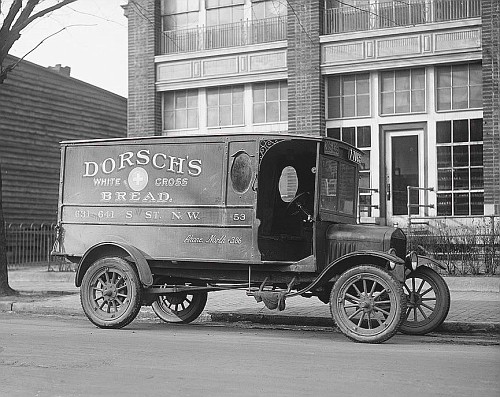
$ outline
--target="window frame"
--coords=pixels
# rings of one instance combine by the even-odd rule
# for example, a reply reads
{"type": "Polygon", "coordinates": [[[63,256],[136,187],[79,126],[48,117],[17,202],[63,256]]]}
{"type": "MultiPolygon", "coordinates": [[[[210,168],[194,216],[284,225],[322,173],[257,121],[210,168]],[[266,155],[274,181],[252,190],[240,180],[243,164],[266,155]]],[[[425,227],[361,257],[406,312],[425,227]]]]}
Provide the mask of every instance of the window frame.
{"type": "Polygon", "coordinates": [[[223,86],[211,87],[206,89],[206,94],[207,115],[206,124],[208,129],[225,127],[244,126],[245,122],[245,102],[244,98],[245,92],[245,85],[231,85],[229,86],[223,86]],[[230,124],[221,124],[221,107],[230,107],[231,111],[230,118],[230,124]],[[231,104],[229,105],[221,104],[221,90],[225,90],[229,88],[231,91],[231,104]],[[218,118],[218,122],[215,126],[210,124],[210,113],[211,109],[217,109],[218,118]],[[234,119],[235,117],[235,108],[241,105],[241,115],[242,119],[240,123],[235,123],[234,119]],[[215,91],[217,91],[217,105],[215,106],[210,105],[209,95],[215,91]],[[241,103],[234,103],[234,98],[236,89],[241,92],[241,103]]]}
{"type": "Polygon", "coordinates": [[[371,93],[372,89],[371,84],[371,72],[362,72],[364,73],[343,74],[327,76],[325,93],[326,97],[326,118],[329,120],[348,119],[355,118],[366,118],[371,117],[372,111],[371,112],[372,102],[371,93]],[[350,97],[354,98],[354,115],[346,116],[344,106],[345,99],[350,97]],[[344,94],[345,87],[344,84],[345,80],[350,77],[354,77],[354,94],[344,94]],[[362,76],[367,76],[366,82],[368,86],[368,93],[358,93],[358,79],[362,76]],[[360,114],[358,103],[360,97],[366,97],[368,100],[368,114],[360,114]],[[336,98],[338,98],[339,105],[339,116],[334,116],[330,114],[330,101],[332,101],[336,98]],[[338,79],[339,91],[339,95],[331,95],[330,90],[330,79],[338,79]]]}
{"type": "Polygon", "coordinates": [[[426,94],[427,96],[427,76],[425,67],[418,67],[420,68],[400,69],[381,71],[379,75],[379,112],[380,116],[389,116],[413,114],[419,114],[426,113],[427,105],[426,94]],[[397,78],[396,74],[402,71],[409,71],[409,81],[408,89],[400,90],[397,89],[397,78]],[[408,93],[409,99],[409,111],[397,111],[397,97],[398,93],[408,93]],[[413,89],[413,74],[417,71],[422,71],[424,77],[423,88],[417,89],[413,89]],[[418,92],[423,93],[423,109],[413,111],[413,94],[418,92]],[[384,94],[392,94],[392,112],[384,112],[384,94]],[[392,90],[383,91],[383,87],[384,75],[387,75],[392,73],[392,90]]]}
{"type": "Polygon", "coordinates": [[[471,107],[471,88],[480,88],[480,95],[474,100],[477,101],[483,97],[483,86],[482,81],[478,84],[471,85],[471,65],[480,70],[482,70],[482,66],[481,62],[470,62],[466,63],[445,65],[440,65],[435,67],[435,82],[434,86],[435,104],[435,110],[437,113],[448,112],[457,112],[467,110],[483,110],[482,102],[480,107],[471,107]],[[467,85],[459,86],[461,85],[454,85],[454,79],[453,68],[464,67],[465,65],[467,68],[467,85]],[[467,107],[454,108],[454,87],[456,91],[459,88],[467,90],[467,107]],[[445,69],[449,69],[450,86],[439,86],[440,76],[440,71],[444,71],[445,69]],[[449,108],[440,108],[440,94],[446,90],[449,90],[449,108]]]}
{"type": "Polygon", "coordinates": [[[479,122],[481,119],[481,127],[483,118],[472,118],[466,119],[444,120],[436,122],[436,175],[437,179],[436,200],[436,212],[437,216],[477,216],[484,215],[484,135],[480,141],[476,139],[471,140],[472,135],[471,126],[473,121],[479,122]],[[455,139],[455,127],[459,123],[467,120],[467,140],[463,140],[462,136],[455,139]],[[467,195],[468,207],[467,213],[457,213],[457,204],[456,197],[463,197],[467,195]],[[449,123],[449,137],[447,131],[444,141],[440,141],[438,127],[439,123],[449,123]],[[472,148],[477,146],[481,146],[481,156],[482,160],[481,164],[473,163],[472,148]],[[474,170],[483,170],[482,187],[473,186],[475,180],[477,184],[477,176],[472,175],[474,170]],[[475,211],[477,204],[472,199],[475,194],[477,196],[482,195],[482,211],[475,211]],[[442,208],[446,212],[441,212],[440,198],[446,199],[448,195],[450,201],[446,208],[442,208]],[[456,184],[464,180],[459,177],[465,175],[463,171],[467,171],[467,187],[456,184]],[[467,158],[467,164],[465,165],[456,162],[463,161],[464,148],[466,148],[467,158]],[[444,157],[440,159],[439,150],[449,148],[449,156],[445,150],[442,152],[444,157]],[[445,180],[447,175],[450,180],[445,180]],[[444,181],[442,186],[440,181],[444,181]]]}
{"type": "Polygon", "coordinates": [[[200,101],[199,100],[199,89],[186,89],[184,90],[166,91],[162,93],[162,130],[165,131],[191,130],[195,130],[199,128],[200,123],[199,122],[200,101]],[[176,128],[177,122],[177,113],[185,109],[186,115],[186,128],[176,128]],[[180,93],[186,94],[186,108],[176,108],[177,98],[180,93]],[[189,118],[190,110],[196,110],[196,127],[189,127],[189,118]],[[166,95],[173,95],[173,102],[174,106],[172,110],[166,110],[166,95]],[[173,113],[173,122],[174,128],[167,128],[167,113],[173,113]],[[196,99],[196,107],[189,107],[189,94],[195,94],[194,96],[196,99]]]}
{"type": "Polygon", "coordinates": [[[252,86],[252,117],[253,123],[258,125],[263,124],[279,123],[288,121],[288,85],[286,80],[282,80],[278,81],[273,81],[253,83],[252,86]],[[278,120],[269,120],[268,115],[268,104],[272,103],[277,103],[278,109],[278,120]],[[268,100],[268,92],[269,86],[277,84],[278,96],[277,100],[268,100]],[[255,121],[256,117],[255,106],[259,104],[263,104],[264,110],[264,121],[255,121]],[[260,86],[264,86],[264,101],[256,101],[255,96],[256,89],[260,86]],[[286,107],[286,114],[284,117],[284,113],[282,107],[286,107]],[[286,91],[285,95],[281,91],[286,91]]]}

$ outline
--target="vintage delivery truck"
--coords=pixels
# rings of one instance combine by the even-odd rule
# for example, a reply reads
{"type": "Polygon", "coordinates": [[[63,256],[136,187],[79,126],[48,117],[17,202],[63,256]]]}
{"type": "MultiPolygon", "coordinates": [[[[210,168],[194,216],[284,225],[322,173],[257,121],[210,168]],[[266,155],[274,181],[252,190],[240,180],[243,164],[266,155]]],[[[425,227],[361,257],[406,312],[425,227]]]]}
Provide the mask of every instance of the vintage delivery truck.
{"type": "Polygon", "coordinates": [[[103,328],[119,328],[131,323],[142,305],[151,305],[155,313],[166,322],[192,322],[204,310],[208,292],[239,288],[271,309],[284,310],[286,299],[294,296],[315,297],[329,304],[335,325],[348,337],[359,342],[383,342],[400,330],[417,335],[431,331],[444,322],[449,306],[449,292],[442,278],[413,252],[407,253],[405,234],[399,228],[357,225],[358,169],[363,153],[348,144],[328,138],[285,134],[233,134],[212,136],[156,137],[63,142],[58,225],[54,252],[77,264],[76,285],[80,287],[83,310],[92,323],[103,328]]]}

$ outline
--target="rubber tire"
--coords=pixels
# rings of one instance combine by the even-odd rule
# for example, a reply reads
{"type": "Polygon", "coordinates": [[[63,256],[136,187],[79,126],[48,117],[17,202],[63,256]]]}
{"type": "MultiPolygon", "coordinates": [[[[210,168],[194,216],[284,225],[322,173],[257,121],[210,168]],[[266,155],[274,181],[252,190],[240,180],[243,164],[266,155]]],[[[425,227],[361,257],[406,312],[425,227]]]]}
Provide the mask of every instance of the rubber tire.
{"type": "Polygon", "coordinates": [[[204,309],[206,305],[208,295],[206,291],[198,291],[200,292],[188,293],[183,293],[171,294],[177,296],[172,296],[170,301],[168,295],[164,295],[158,296],[152,304],[152,309],[159,318],[165,322],[170,323],[189,323],[197,319],[204,309]],[[187,296],[192,296],[192,299],[188,306],[184,309],[179,311],[173,310],[168,307],[168,303],[175,302],[175,300],[186,302],[187,296]]]}
{"type": "Polygon", "coordinates": [[[83,278],[80,290],[80,298],[82,307],[86,315],[91,322],[100,328],[121,328],[132,322],[137,315],[141,307],[142,297],[142,287],[135,267],[124,259],[120,257],[106,257],[99,259],[90,266],[83,278]],[[119,302],[118,313],[108,313],[104,308],[109,309],[109,304],[104,304],[102,308],[99,308],[101,302],[105,300],[104,295],[94,291],[94,287],[102,286],[102,279],[99,277],[106,273],[119,275],[115,284],[125,296],[122,302],[121,297],[114,299],[114,303],[119,302]]]}
{"type": "MultiPolygon", "coordinates": [[[[401,283],[391,274],[384,269],[373,265],[360,265],[349,269],[340,275],[339,279],[335,283],[332,289],[330,297],[330,309],[332,317],[340,331],[348,338],[354,341],[364,343],[381,343],[389,339],[396,334],[404,318],[406,311],[406,300],[401,283]],[[358,326],[348,318],[348,314],[344,306],[346,302],[343,296],[353,284],[363,280],[374,280],[389,293],[386,294],[391,302],[388,317],[374,329],[367,329],[365,333],[364,328],[358,326]],[[385,320],[389,319],[388,324],[385,320]]],[[[383,309],[387,309],[386,305],[383,309]]]]}
{"type": "MultiPolygon", "coordinates": [[[[425,281],[433,290],[435,295],[436,301],[434,309],[427,318],[420,321],[413,321],[407,320],[413,312],[409,302],[410,296],[406,294],[407,290],[405,288],[405,294],[408,301],[406,306],[408,306],[404,321],[400,328],[401,332],[412,335],[423,335],[431,332],[438,328],[445,320],[448,314],[450,306],[450,291],[445,281],[437,272],[430,268],[425,266],[421,266],[407,276],[407,281],[413,278],[425,281]]],[[[410,283],[410,289],[412,288],[410,283]]]]}

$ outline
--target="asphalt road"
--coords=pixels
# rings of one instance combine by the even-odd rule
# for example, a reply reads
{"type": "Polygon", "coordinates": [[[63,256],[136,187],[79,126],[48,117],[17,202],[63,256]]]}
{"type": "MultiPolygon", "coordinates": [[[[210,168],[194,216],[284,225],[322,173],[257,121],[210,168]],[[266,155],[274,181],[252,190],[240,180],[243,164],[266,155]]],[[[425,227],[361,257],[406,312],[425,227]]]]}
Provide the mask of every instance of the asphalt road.
{"type": "Polygon", "coordinates": [[[136,321],[122,330],[100,330],[82,318],[19,315],[0,312],[0,396],[121,396],[254,396],[258,395],[287,396],[500,396],[500,348],[498,338],[463,338],[440,336],[413,337],[398,335],[382,345],[357,344],[348,340],[341,334],[326,330],[268,329],[222,325],[169,325],[153,321],[136,321]]]}

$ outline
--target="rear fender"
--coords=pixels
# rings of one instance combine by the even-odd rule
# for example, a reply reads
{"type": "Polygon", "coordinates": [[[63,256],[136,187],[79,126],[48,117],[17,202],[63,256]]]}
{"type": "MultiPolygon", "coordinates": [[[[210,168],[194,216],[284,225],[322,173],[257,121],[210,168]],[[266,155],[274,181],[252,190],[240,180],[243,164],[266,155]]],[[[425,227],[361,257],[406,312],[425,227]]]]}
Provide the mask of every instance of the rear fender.
{"type": "Polygon", "coordinates": [[[356,251],[345,255],[337,259],[328,265],[311,284],[299,291],[286,295],[289,297],[303,294],[333,279],[337,275],[341,274],[348,269],[357,265],[368,264],[379,266],[385,268],[388,262],[394,262],[396,265],[396,270],[392,272],[400,282],[404,282],[404,260],[394,255],[379,251],[356,251]]]}
{"type": "Polygon", "coordinates": [[[135,247],[126,244],[113,242],[103,242],[89,248],[82,258],[78,266],[75,279],[75,286],[80,287],[85,273],[91,265],[93,263],[100,258],[107,256],[120,256],[135,263],[139,276],[140,282],[146,287],[153,285],[153,277],[148,263],[143,253],[135,247]]]}

